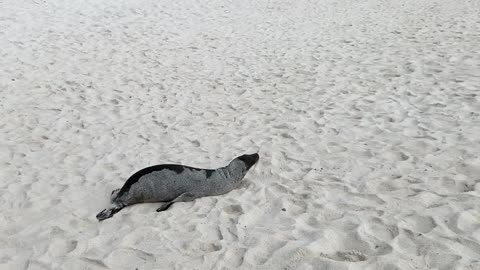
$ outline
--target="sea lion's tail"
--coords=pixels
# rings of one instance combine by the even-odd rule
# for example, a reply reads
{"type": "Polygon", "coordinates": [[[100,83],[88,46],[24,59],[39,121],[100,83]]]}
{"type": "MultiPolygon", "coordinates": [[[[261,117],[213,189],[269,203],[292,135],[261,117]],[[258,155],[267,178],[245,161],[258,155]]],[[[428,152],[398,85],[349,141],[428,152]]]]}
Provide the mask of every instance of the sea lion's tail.
{"type": "Polygon", "coordinates": [[[96,215],[96,218],[100,221],[110,218],[122,209],[125,206],[116,204],[112,207],[107,209],[105,209],[96,215]]]}

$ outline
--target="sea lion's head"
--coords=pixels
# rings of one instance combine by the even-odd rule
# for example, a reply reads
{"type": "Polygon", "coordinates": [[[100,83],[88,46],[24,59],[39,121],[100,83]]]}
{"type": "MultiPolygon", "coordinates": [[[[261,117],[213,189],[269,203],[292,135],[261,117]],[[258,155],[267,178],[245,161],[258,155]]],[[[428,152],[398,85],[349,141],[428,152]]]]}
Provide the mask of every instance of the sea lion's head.
{"type": "Polygon", "coordinates": [[[226,168],[229,172],[229,177],[230,175],[232,181],[236,182],[240,182],[251,168],[255,164],[256,164],[259,159],[259,155],[256,153],[254,154],[246,154],[238,157],[232,160],[228,166],[226,168]]]}
{"type": "Polygon", "coordinates": [[[258,153],[253,153],[255,154],[245,154],[236,158],[237,159],[241,161],[245,164],[246,170],[247,171],[259,160],[259,156],[258,153]]]}

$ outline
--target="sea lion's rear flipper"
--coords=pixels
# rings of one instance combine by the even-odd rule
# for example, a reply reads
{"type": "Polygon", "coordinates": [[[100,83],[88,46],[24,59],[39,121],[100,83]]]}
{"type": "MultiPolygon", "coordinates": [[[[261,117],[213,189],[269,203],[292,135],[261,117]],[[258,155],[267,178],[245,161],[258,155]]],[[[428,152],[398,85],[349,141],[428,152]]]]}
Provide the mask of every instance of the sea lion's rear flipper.
{"type": "Polygon", "coordinates": [[[115,214],[121,210],[122,208],[123,210],[123,206],[116,205],[108,209],[105,209],[96,215],[96,218],[100,221],[110,218],[115,214]]]}
{"type": "Polygon", "coordinates": [[[187,202],[195,200],[198,196],[197,196],[193,193],[185,192],[187,193],[183,193],[173,200],[165,203],[156,210],[158,212],[164,211],[168,209],[173,203],[178,202],[187,202]]]}

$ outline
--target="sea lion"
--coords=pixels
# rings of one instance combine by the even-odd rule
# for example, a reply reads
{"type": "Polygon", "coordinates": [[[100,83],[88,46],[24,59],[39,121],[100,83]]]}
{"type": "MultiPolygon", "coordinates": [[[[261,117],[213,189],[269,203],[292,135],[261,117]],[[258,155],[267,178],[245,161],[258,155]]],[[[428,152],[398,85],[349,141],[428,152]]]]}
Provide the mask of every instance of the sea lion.
{"type": "Polygon", "coordinates": [[[216,169],[202,169],[176,164],[165,164],[157,165],[145,168],[133,174],[126,182],[121,189],[113,190],[111,196],[111,207],[100,212],[96,217],[100,222],[111,217],[125,207],[133,204],[151,202],[164,202],[157,210],[157,212],[163,211],[169,208],[174,202],[185,202],[192,201],[200,197],[221,195],[229,192],[238,187],[241,181],[249,170],[259,159],[259,154],[246,154],[233,159],[227,166],[216,169]]]}

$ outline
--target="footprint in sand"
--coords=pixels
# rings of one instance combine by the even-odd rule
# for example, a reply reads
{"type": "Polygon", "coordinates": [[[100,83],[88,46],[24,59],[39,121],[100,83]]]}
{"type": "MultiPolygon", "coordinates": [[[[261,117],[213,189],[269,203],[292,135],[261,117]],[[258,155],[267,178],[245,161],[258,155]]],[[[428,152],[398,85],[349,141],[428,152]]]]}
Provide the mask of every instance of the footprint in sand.
{"type": "Polygon", "coordinates": [[[356,262],[363,261],[367,260],[367,256],[361,252],[359,251],[353,250],[351,251],[340,251],[338,252],[333,256],[330,258],[332,259],[340,261],[356,262]]]}
{"type": "Polygon", "coordinates": [[[141,266],[141,268],[150,268],[153,263],[155,259],[153,255],[140,250],[129,248],[119,248],[112,251],[103,261],[106,265],[112,269],[135,269],[135,267],[141,266]]]}
{"type": "Polygon", "coordinates": [[[66,254],[72,251],[77,247],[77,243],[79,243],[75,240],[68,240],[58,238],[52,239],[48,249],[48,252],[51,256],[56,257],[64,256],[66,254]]]}
{"type": "Polygon", "coordinates": [[[259,241],[256,245],[247,251],[245,255],[245,259],[246,261],[255,265],[262,265],[266,263],[274,254],[288,243],[288,241],[277,239],[262,238],[263,241],[259,241]]]}
{"type": "Polygon", "coordinates": [[[225,207],[224,210],[226,213],[234,215],[239,215],[243,214],[243,210],[241,206],[239,205],[232,205],[225,207]]]}
{"type": "Polygon", "coordinates": [[[437,225],[433,218],[426,216],[415,215],[411,215],[411,216],[406,217],[400,224],[404,226],[413,231],[419,232],[422,233],[427,233],[433,230],[437,225]]]}
{"type": "Polygon", "coordinates": [[[357,262],[364,261],[368,259],[368,256],[361,252],[356,250],[352,250],[350,251],[339,251],[333,254],[329,254],[321,253],[320,256],[329,259],[337,261],[350,262],[357,262]]]}
{"type": "Polygon", "coordinates": [[[388,242],[392,241],[392,240],[398,236],[399,232],[399,230],[397,226],[393,225],[389,225],[385,223],[382,219],[374,217],[374,218],[369,219],[361,228],[360,232],[367,236],[373,236],[381,240],[388,242]]]}

